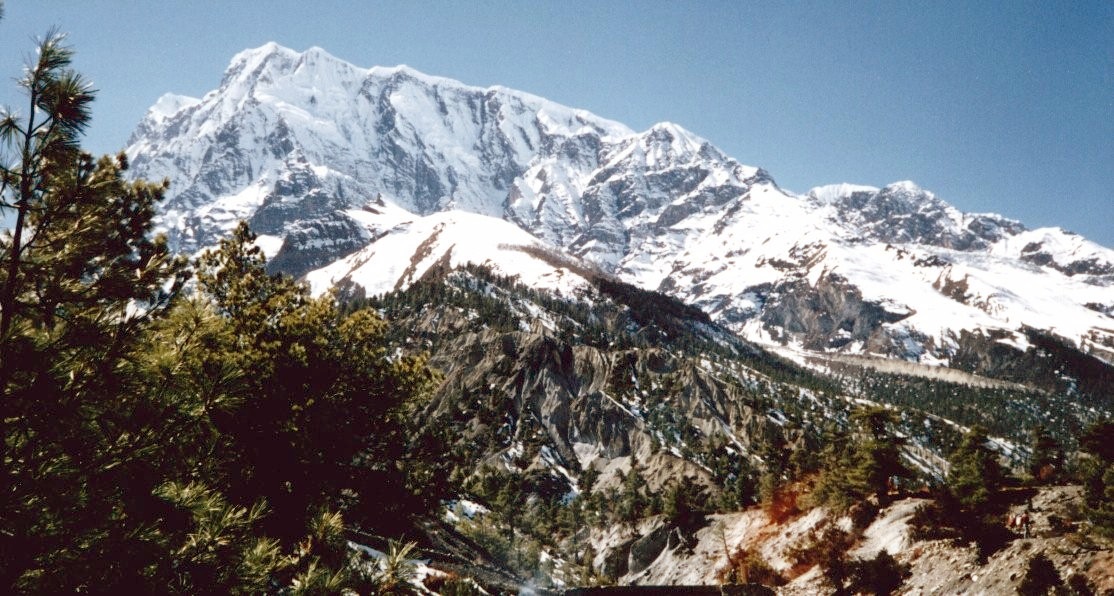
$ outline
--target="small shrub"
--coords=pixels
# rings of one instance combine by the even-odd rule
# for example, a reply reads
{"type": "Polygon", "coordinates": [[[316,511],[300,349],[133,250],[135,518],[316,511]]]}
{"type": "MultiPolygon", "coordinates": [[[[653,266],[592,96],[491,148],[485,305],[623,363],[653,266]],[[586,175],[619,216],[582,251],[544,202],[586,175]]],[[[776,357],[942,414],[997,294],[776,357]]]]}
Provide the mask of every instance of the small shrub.
{"type": "Polygon", "coordinates": [[[1072,575],[1068,578],[1067,585],[1071,589],[1072,593],[1078,596],[1092,596],[1095,594],[1094,587],[1086,576],[1077,573],[1072,575]]]}
{"type": "Polygon", "coordinates": [[[471,578],[463,578],[452,572],[441,575],[431,575],[424,580],[423,585],[430,591],[445,596],[478,596],[485,593],[471,578]]]}
{"type": "Polygon", "coordinates": [[[823,574],[833,589],[838,592],[842,592],[847,575],[846,552],[854,542],[851,535],[836,527],[829,527],[821,534],[815,529],[810,535],[803,545],[791,548],[788,553],[789,559],[794,562],[796,568],[807,568],[816,565],[820,565],[823,574]]]}
{"type": "Polygon", "coordinates": [[[851,582],[851,590],[857,592],[864,592],[877,595],[890,595],[899,588],[909,573],[908,566],[900,564],[885,550],[881,550],[874,559],[855,561],[848,565],[851,582]]]}
{"type": "Polygon", "coordinates": [[[790,484],[778,486],[769,486],[767,478],[763,478],[763,508],[772,522],[779,525],[787,521],[800,512],[798,501],[799,494],[797,488],[790,484]]]}
{"type": "Polygon", "coordinates": [[[879,507],[868,501],[862,501],[852,506],[848,509],[847,514],[852,523],[852,527],[855,531],[860,532],[866,529],[875,518],[879,510],[879,507]]]}
{"type": "Polygon", "coordinates": [[[1063,585],[1063,581],[1051,561],[1042,553],[1038,553],[1029,560],[1026,573],[1019,587],[1019,593],[1023,596],[1042,596],[1051,592],[1055,588],[1063,585]]]}
{"type": "Polygon", "coordinates": [[[757,552],[746,549],[740,549],[731,555],[726,565],[717,572],[717,580],[723,584],[740,584],[755,583],[774,587],[783,585],[787,582],[784,577],[769,565],[757,552]]]}
{"type": "Polygon", "coordinates": [[[948,504],[943,502],[946,498],[926,503],[917,507],[909,522],[911,529],[911,537],[915,540],[922,541],[959,538],[959,533],[956,527],[956,516],[953,509],[949,511],[948,504]]]}

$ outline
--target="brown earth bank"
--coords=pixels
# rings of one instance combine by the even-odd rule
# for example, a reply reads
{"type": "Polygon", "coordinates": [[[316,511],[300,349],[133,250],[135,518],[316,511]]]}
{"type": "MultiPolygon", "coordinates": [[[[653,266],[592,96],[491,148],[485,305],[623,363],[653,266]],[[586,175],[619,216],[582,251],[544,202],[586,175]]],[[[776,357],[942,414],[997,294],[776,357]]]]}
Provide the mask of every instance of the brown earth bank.
{"type": "Polygon", "coordinates": [[[715,586],[630,586],[578,588],[565,591],[563,596],[702,596],[706,595],[743,596],[774,596],[775,592],[768,587],[757,584],[749,585],[715,586]]]}
{"type": "MultiPolygon", "coordinates": [[[[1114,594],[1114,546],[1090,534],[1081,517],[1082,488],[1078,486],[1047,486],[1017,491],[1003,518],[1003,540],[992,553],[980,553],[977,544],[950,539],[920,540],[911,524],[919,507],[932,501],[922,498],[902,498],[881,509],[855,537],[846,554],[847,560],[870,560],[885,550],[906,572],[894,594],[1017,594],[1032,559],[1041,554],[1051,562],[1066,587],[1074,575],[1076,585],[1087,585],[1093,594],[1114,594]],[[1028,538],[1022,528],[1008,527],[1007,520],[1026,512],[1030,520],[1028,538]]],[[[699,527],[686,530],[668,527],[662,519],[651,518],[630,526],[593,531],[592,542],[597,553],[596,568],[617,573],[618,591],[567,591],[571,594],[646,594],[719,593],[720,588],[752,588],[744,586],[723,585],[729,557],[751,552],[774,572],[765,592],[737,592],[797,595],[835,593],[816,562],[801,562],[800,552],[817,542],[827,528],[852,529],[853,519],[816,508],[776,522],[762,509],[708,516],[699,527]]]]}

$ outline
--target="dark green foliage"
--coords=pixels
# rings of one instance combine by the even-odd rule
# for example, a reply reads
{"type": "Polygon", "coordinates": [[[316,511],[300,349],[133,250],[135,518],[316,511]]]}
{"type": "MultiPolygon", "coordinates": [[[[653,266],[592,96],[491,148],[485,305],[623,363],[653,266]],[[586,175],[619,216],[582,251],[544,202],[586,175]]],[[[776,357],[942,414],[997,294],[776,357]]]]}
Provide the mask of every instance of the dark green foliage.
{"type": "Polygon", "coordinates": [[[821,552],[820,564],[823,576],[831,588],[838,594],[847,594],[845,586],[849,571],[847,567],[846,556],[850,543],[834,540],[821,552]]]}
{"type": "Polygon", "coordinates": [[[937,496],[935,504],[918,512],[913,525],[920,526],[922,534],[951,536],[959,540],[976,542],[980,560],[985,561],[990,555],[1006,545],[1013,537],[1000,520],[1006,504],[1001,497],[1001,491],[1007,480],[997,454],[990,448],[985,429],[974,426],[965,436],[951,456],[946,486],[937,496]]]}
{"type": "Polygon", "coordinates": [[[932,501],[918,506],[909,522],[912,537],[916,540],[956,539],[961,537],[959,526],[961,507],[949,491],[939,490],[932,501]]]}
{"type": "Polygon", "coordinates": [[[950,539],[961,545],[966,545],[974,541],[980,562],[984,562],[994,553],[1004,547],[1017,536],[1005,526],[1002,520],[1007,503],[1003,501],[1000,494],[991,495],[996,499],[981,509],[975,510],[961,504],[951,492],[946,489],[941,489],[933,493],[933,501],[918,507],[910,520],[911,534],[915,540],[950,539]]]}
{"type": "Polygon", "coordinates": [[[767,561],[757,552],[750,550],[739,550],[727,557],[727,564],[717,572],[717,578],[721,584],[734,585],[757,584],[774,587],[781,586],[787,583],[785,578],[769,565],[767,561]]]}
{"type": "Polygon", "coordinates": [[[543,583],[548,581],[541,567],[540,553],[543,548],[555,549],[561,541],[570,538],[580,531],[594,511],[599,511],[604,500],[583,494],[573,499],[566,499],[567,485],[561,484],[561,480],[546,472],[533,470],[524,473],[491,467],[473,478],[468,487],[477,499],[489,505],[491,512],[457,525],[464,533],[475,541],[496,561],[526,578],[532,578],[543,583]],[[537,496],[549,494],[545,500],[537,496]]]}
{"type": "Polygon", "coordinates": [[[846,583],[849,578],[849,569],[845,554],[854,542],[854,537],[832,525],[820,533],[815,529],[805,538],[802,544],[789,550],[787,554],[794,564],[806,568],[818,564],[829,587],[837,594],[846,594],[846,583]]]}
{"type": "MultiPolygon", "coordinates": [[[[1047,393],[1015,386],[980,387],[906,375],[890,374],[864,369],[848,371],[848,383],[851,389],[872,400],[938,416],[968,427],[982,426],[995,436],[1005,437],[1019,444],[1026,444],[1031,439],[1027,430],[1042,425],[1053,439],[1070,448],[1093,415],[1093,411],[1084,407],[1076,397],[1063,393],[1047,393]]],[[[962,436],[950,426],[930,419],[929,425],[910,428],[910,436],[948,451],[955,448],[962,436]]],[[[1098,406],[1099,411],[1108,411],[1109,405],[1098,406]]]]}
{"type": "Polygon", "coordinates": [[[819,467],[821,472],[809,499],[818,504],[826,505],[838,511],[846,510],[861,496],[851,477],[851,470],[856,454],[850,433],[834,425],[830,425],[825,429],[822,441],[824,445],[819,456],[819,467]]]}
{"type": "Polygon", "coordinates": [[[95,159],[80,150],[76,141],[87,124],[92,90],[69,66],[72,54],[58,34],[49,34],[20,82],[29,100],[26,116],[0,113],[0,205],[16,222],[0,239],[0,480],[4,530],[0,534],[0,591],[73,591],[100,577],[103,589],[129,581],[135,570],[153,561],[147,545],[155,536],[144,524],[159,506],[151,494],[161,463],[150,458],[162,440],[175,441],[181,429],[171,428],[161,436],[150,434],[150,423],[162,415],[162,407],[145,399],[146,385],[134,357],[142,329],[165,314],[185,279],[184,262],[170,256],[162,238],[149,238],[150,220],[163,186],[124,180],[127,162],[123,157],[95,159]]]}
{"type": "Polygon", "coordinates": [[[1018,590],[1022,596],[1041,596],[1051,593],[1054,588],[1063,586],[1063,581],[1053,564],[1043,553],[1038,553],[1029,559],[1026,571],[1018,590]]]}
{"type": "Polygon", "coordinates": [[[1071,592],[1073,594],[1077,596],[1094,596],[1095,592],[1092,584],[1086,576],[1077,573],[1070,576],[1067,581],[1067,585],[1071,592]]]}
{"type": "MultiPolygon", "coordinates": [[[[1011,349],[996,358],[998,366],[987,362],[978,352],[986,352],[985,341],[994,339],[985,337],[976,339],[967,335],[960,339],[961,348],[953,360],[953,366],[1036,387],[1051,395],[1063,396],[1086,409],[1108,412],[1114,409],[1114,395],[1109,391],[1114,384],[1114,367],[1098,358],[1081,350],[1071,341],[1044,330],[1025,328],[1026,338],[1032,346],[1022,354],[1011,349]],[[971,345],[973,349],[966,349],[966,345],[971,345]]],[[[1019,430],[1033,427],[1033,423],[1018,426],[1019,430]]],[[[1058,438],[1060,433],[1050,428],[1058,438]]]]}
{"type": "Polygon", "coordinates": [[[448,578],[442,579],[438,576],[432,576],[424,581],[426,587],[442,596],[481,596],[485,594],[474,581],[451,574],[448,578]]]}
{"type": "Polygon", "coordinates": [[[1114,539],[1114,422],[1104,420],[1092,424],[1085,432],[1080,441],[1081,447],[1085,454],[1079,463],[1079,474],[1084,486],[1085,512],[1096,532],[1105,537],[1114,539]]]}
{"type": "Polygon", "coordinates": [[[599,471],[592,467],[590,467],[582,472],[578,480],[578,483],[583,494],[591,494],[600,475],[599,471]]]}
{"type": "Polygon", "coordinates": [[[219,391],[234,396],[212,420],[221,442],[222,466],[216,470],[230,496],[239,500],[253,494],[266,498],[279,520],[297,519],[317,505],[331,502],[344,491],[355,495],[357,500],[345,503],[349,520],[381,530],[391,530],[389,520],[402,520],[409,513],[425,510],[438,496],[427,493],[424,478],[414,476],[422,470],[398,465],[404,458],[403,449],[423,392],[431,379],[421,359],[407,358],[389,361],[383,321],[366,309],[343,315],[329,298],[309,299],[305,289],[284,277],[267,275],[261,254],[252,244],[254,237],[242,223],[230,239],[222,241],[220,252],[206,254],[199,262],[199,288],[211,300],[225,329],[212,337],[201,368],[230,365],[243,372],[224,375],[219,391]]]}
{"type": "Polygon", "coordinates": [[[662,505],[663,513],[670,522],[676,525],[683,526],[691,525],[704,514],[709,512],[705,488],[687,476],[683,476],[678,480],[670,482],[665,489],[662,498],[662,505]]]}
{"type": "Polygon", "coordinates": [[[619,520],[626,522],[634,522],[652,513],[651,506],[652,502],[648,493],[645,480],[637,467],[637,463],[632,459],[631,470],[623,478],[620,491],[616,501],[616,513],[619,520]]]}
{"type": "Polygon", "coordinates": [[[635,322],[644,327],[657,327],[667,334],[682,332],[685,330],[677,325],[678,321],[694,321],[711,325],[708,315],[699,309],[685,304],[675,298],[656,292],[647,291],[617,280],[602,278],[598,280],[597,285],[602,293],[631,308],[632,316],[635,322]]]}
{"type": "Polygon", "coordinates": [[[1064,455],[1060,443],[1053,438],[1044,426],[1038,426],[1033,429],[1031,448],[1031,453],[1027,467],[1030,475],[1036,482],[1051,482],[1056,480],[1062,475],[1064,467],[1064,455]]]}
{"type": "Polygon", "coordinates": [[[260,521],[266,514],[266,505],[261,501],[250,507],[231,506],[220,494],[200,484],[165,483],[156,489],[155,494],[188,516],[185,526],[186,532],[173,534],[169,546],[175,553],[175,557],[159,575],[165,574],[172,579],[166,591],[176,593],[210,593],[220,590],[226,590],[231,593],[252,593],[266,590],[273,576],[284,564],[281,547],[276,540],[255,537],[260,521]]]}
{"type": "Polygon", "coordinates": [[[45,40],[22,82],[31,102],[27,119],[0,115],[4,169],[0,169],[0,205],[15,212],[16,226],[0,240],[0,415],[3,530],[0,535],[0,593],[257,593],[288,588],[291,593],[335,593],[347,587],[369,592],[372,580],[358,572],[344,538],[344,518],[371,527],[395,527],[442,496],[422,464],[410,465],[406,452],[413,416],[432,377],[421,359],[396,357],[385,345],[387,326],[371,312],[341,313],[331,299],[312,299],[290,279],[268,275],[245,227],[199,262],[198,294],[187,297],[181,291],[189,274],[186,260],[169,255],[164,238],[151,236],[151,221],[165,186],[125,180],[125,157],[94,159],[78,149],[78,136],[87,124],[91,91],[68,67],[71,54],[55,34],[45,40]]]}
{"type": "Polygon", "coordinates": [[[755,503],[758,491],[756,471],[749,462],[747,457],[738,453],[736,446],[728,445],[723,435],[716,435],[700,442],[701,446],[695,458],[710,469],[714,485],[720,489],[717,510],[722,511],[735,511],[745,509],[755,503]]]}
{"type": "Polygon", "coordinates": [[[1100,420],[1087,427],[1083,433],[1080,442],[1080,448],[1097,457],[1102,461],[1108,463],[1114,462],[1114,420],[1100,420]]]}
{"type": "Polygon", "coordinates": [[[898,590],[909,571],[908,566],[899,564],[888,551],[882,549],[873,559],[852,561],[848,563],[850,579],[850,591],[854,593],[863,593],[888,596],[898,590]]]}
{"type": "Polygon", "coordinates": [[[990,447],[986,429],[979,427],[972,427],[950,458],[950,467],[947,478],[947,489],[960,505],[971,511],[979,512],[985,509],[993,495],[1002,485],[1005,475],[997,455],[990,447]]]}
{"type": "MultiPolygon", "coordinates": [[[[378,562],[379,570],[374,575],[374,584],[369,586],[369,592],[389,596],[397,596],[410,595],[420,593],[409,583],[416,577],[416,565],[413,561],[416,546],[414,542],[404,543],[392,540],[388,544],[388,548],[383,559],[378,562]]],[[[314,593],[321,593],[325,594],[336,593],[336,589],[330,589],[326,586],[321,587],[326,589],[313,590],[314,593]]]]}
{"type": "Polygon", "coordinates": [[[901,460],[901,448],[904,442],[889,429],[898,422],[897,414],[892,410],[876,407],[857,411],[852,414],[852,419],[860,429],[860,438],[851,478],[859,491],[876,496],[884,504],[893,478],[912,478],[912,473],[901,460]]]}
{"type": "Polygon", "coordinates": [[[853,434],[849,434],[835,427],[829,427],[823,440],[826,446],[820,457],[822,471],[812,495],[814,503],[828,505],[839,511],[845,510],[869,496],[874,496],[882,505],[887,501],[890,488],[894,478],[912,478],[912,472],[902,463],[901,450],[904,441],[890,430],[898,421],[896,413],[880,406],[854,411],[851,417],[857,431],[853,434]]]}
{"type": "Polygon", "coordinates": [[[579,528],[584,516],[579,498],[565,505],[559,495],[554,495],[549,503],[530,498],[539,489],[538,484],[553,482],[548,474],[533,472],[522,473],[494,467],[475,477],[469,487],[478,499],[488,504],[491,512],[463,521],[457,526],[465,535],[474,541],[495,561],[525,578],[532,578],[541,582],[548,581],[541,567],[540,553],[543,547],[553,547],[558,540],[567,536],[579,528]]]}

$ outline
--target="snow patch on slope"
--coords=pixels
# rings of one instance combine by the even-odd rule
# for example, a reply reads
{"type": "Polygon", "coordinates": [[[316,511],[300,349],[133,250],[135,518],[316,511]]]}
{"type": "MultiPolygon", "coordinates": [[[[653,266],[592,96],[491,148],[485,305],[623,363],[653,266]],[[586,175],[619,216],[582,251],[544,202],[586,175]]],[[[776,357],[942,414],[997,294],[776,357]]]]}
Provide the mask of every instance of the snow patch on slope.
{"type": "Polygon", "coordinates": [[[528,286],[547,289],[571,296],[575,290],[588,287],[589,282],[567,267],[555,266],[546,260],[522,249],[533,249],[538,252],[555,251],[522,230],[503,220],[461,211],[448,211],[399,222],[382,236],[363,249],[330,265],[307,274],[306,279],[313,294],[320,295],[342,282],[351,282],[361,287],[367,295],[376,295],[406,288],[439,264],[454,269],[468,263],[488,266],[497,274],[515,277],[528,286]]]}

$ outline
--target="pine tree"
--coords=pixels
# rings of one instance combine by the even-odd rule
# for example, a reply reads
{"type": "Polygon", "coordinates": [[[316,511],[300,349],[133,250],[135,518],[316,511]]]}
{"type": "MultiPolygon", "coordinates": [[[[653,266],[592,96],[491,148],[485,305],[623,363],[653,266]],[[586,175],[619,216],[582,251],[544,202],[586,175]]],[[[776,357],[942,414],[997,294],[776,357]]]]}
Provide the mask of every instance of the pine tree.
{"type": "Polygon", "coordinates": [[[985,508],[993,495],[1000,487],[1004,479],[1004,472],[997,455],[988,445],[989,440],[986,429],[977,426],[970,429],[950,458],[950,466],[947,478],[947,488],[960,504],[971,511],[979,511],[985,508]]]}
{"type": "Polygon", "coordinates": [[[1059,476],[1063,469],[1063,451],[1058,441],[1054,439],[1045,427],[1039,425],[1033,429],[1032,436],[1031,453],[1028,465],[1028,470],[1032,478],[1038,482],[1050,482],[1059,476]]]}
{"type": "Polygon", "coordinates": [[[637,461],[632,456],[630,472],[622,479],[621,491],[617,505],[617,510],[620,520],[628,522],[633,522],[648,514],[647,509],[651,502],[645,493],[646,483],[644,478],[637,468],[637,461]]]}
{"type": "Polygon", "coordinates": [[[1114,422],[1107,420],[1100,420],[1090,425],[1084,432],[1080,440],[1081,450],[1087,455],[1080,460],[1080,475],[1084,486],[1085,508],[1087,515],[1097,532],[1109,538],[1114,538],[1114,422]]]}
{"type": "Polygon", "coordinates": [[[386,555],[380,563],[381,570],[375,576],[377,592],[385,595],[414,593],[409,584],[416,576],[416,566],[411,558],[417,545],[413,542],[403,543],[391,541],[386,555]]]}
{"type": "Polygon", "coordinates": [[[888,429],[898,421],[894,412],[885,408],[875,407],[854,412],[851,417],[857,431],[852,435],[835,428],[828,428],[825,432],[825,448],[821,455],[822,471],[811,498],[818,504],[824,504],[841,511],[869,496],[873,496],[883,503],[887,500],[892,477],[910,478],[913,474],[902,461],[901,452],[903,441],[888,429]]]}
{"type": "Polygon", "coordinates": [[[1094,422],[1086,428],[1080,440],[1080,445],[1083,450],[1094,455],[1104,462],[1109,463],[1114,462],[1114,420],[1105,419],[1094,422]]]}
{"type": "Polygon", "coordinates": [[[702,514],[707,512],[707,495],[704,487],[697,483],[690,476],[683,476],[678,480],[672,481],[665,490],[662,498],[663,512],[671,523],[684,526],[693,522],[702,514]]]}
{"type": "Polygon", "coordinates": [[[873,559],[865,559],[852,561],[848,566],[851,579],[851,589],[856,593],[866,593],[878,595],[890,595],[902,585],[904,576],[908,574],[908,566],[900,565],[887,550],[881,549],[873,559]]]}
{"type": "Polygon", "coordinates": [[[873,494],[882,504],[886,501],[891,479],[896,477],[911,478],[913,473],[903,464],[901,457],[901,448],[904,442],[888,429],[898,421],[895,412],[880,406],[854,412],[852,419],[860,428],[860,440],[853,460],[855,465],[851,472],[852,481],[856,490],[862,494],[873,494]]]}
{"type": "MultiPolygon", "coordinates": [[[[221,390],[240,397],[212,420],[227,460],[217,471],[234,501],[245,501],[259,495],[267,499],[278,520],[301,519],[318,506],[329,505],[342,491],[359,497],[345,511],[355,521],[384,529],[404,522],[408,512],[425,510],[441,497],[419,464],[409,460],[404,448],[417,425],[413,413],[422,406],[433,377],[422,358],[392,358],[384,338],[388,327],[375,313],[363,309],[344,315],[331,296],[311,299],[306,288],[285,276],[268,274],[253,234],[243,223],[217,249],[202,256],[198,264],[199,289],[226,328],[214,338],[196,375],[204,380],[207,370],[232,363],[235,373],[221,390]]],[[[288,521],[268,522],[269,531],[280,537],[293,538],[288,521]]]]}
{"type": "Polygon", "coordinates": [[[0,239],[0,334],[0,512],[0,593],[130,592],[249,593],[277,590],[334,592],[369,584],[354,571],[339,509],[361,524],[396,526],[443,495],[406,451],[426,390],[435,380],[421,358],[397,357],[387,350],[385,322],[367,310],[343,313],[330,297],[315,299],[288,278],[269,275],[246,227],[200,261],[199,293],[187,298],[181,292],[189,273],[185,259],[171,255],[163,237],[152,235],[152,218],[166,185],[125,181],[126,157],[94,159],[79,149],[78,138],[88,123],[91,90],[69,67],[72,53],[55,33],[43,41],[21,84],[30,99],[28,115],[0,114],[1,153],[0,206],[14,214],[14,227],[0,239]]]}
{"type": "Polygon", "coordinates": [[[233,506],[216,491],[197,483],[183,484],[170,482],[159,487],[154,493],[188,515],[187,532],[166,534],[164,546],[173,556],[162,560],[163,569],[154,570],[153,576],[167,582],[163,588],[169,593],[225,593],[248,594],[266,591],[274,575],[290,563],[283,557],[277,541],[255,536],[256,526],[266,514],[266,506],[261,500],[250,507],[233,506]]]}
{"type": "Polygon", "coordinates": [[[143,331],[164,315],[186,279],[184,260],[171,256],[162,237],[151,237],[151,218],[165,186],[124,180],[127,163],[123,155],[96,160],[80,150],[78,140],[87,126],[93,93],[84,79],[69,67],[73,53],[53,31],[39,45],[36,59],[19,82],[28,99],[28,112],[21,116],[7,109],[0,117],[0,153],[7,167],[0,168],[0,206],[14,217],[14,225],[0,240],[0,431],[3,437],[0,465],[5,531],[0,533],[0,591],[67,591],[85,589],[92,578],[101,578],[98,590],[125,583],[151,560],[149,520],[155,508],[151,492],[166,462],[151,456],[161,438],[150,426],[163,410],[145,397],[147,385],[134,357],[143,331]]]}
{"type": "Polygon", "coordinates": [[[811,495],[811,500],[818,505],[826,505],[840,511],[845,510],[861,497],[853,490],[850,475],[855,455],[854,445],[848,432],[833,425],[825,428],[822,442],[824,446],[819,456],[821,473],[811,495]]]}

